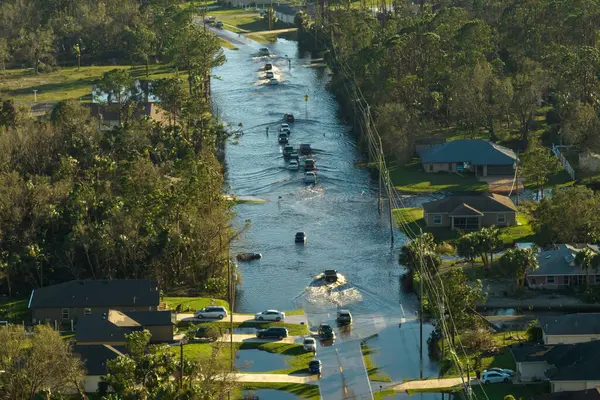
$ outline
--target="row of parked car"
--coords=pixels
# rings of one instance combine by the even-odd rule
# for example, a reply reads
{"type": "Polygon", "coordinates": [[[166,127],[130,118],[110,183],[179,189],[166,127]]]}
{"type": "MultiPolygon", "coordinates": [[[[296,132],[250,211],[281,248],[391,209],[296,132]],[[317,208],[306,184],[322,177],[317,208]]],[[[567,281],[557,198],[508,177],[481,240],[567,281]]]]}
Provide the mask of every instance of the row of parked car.
{"type": "MultiPolygon", "coordinates": [[[[228,316],[228,312],[224,307],[220,306],[209,306],[198,310],[194,313],[194,317],[200,319],[222,319],[228,316]]],[[[272,321],[279,322],[285,320],[285,313],[277,310],[265,310],[265,311],[258,313],[254,315],[254,319],[258,321],[272,321]]]]}

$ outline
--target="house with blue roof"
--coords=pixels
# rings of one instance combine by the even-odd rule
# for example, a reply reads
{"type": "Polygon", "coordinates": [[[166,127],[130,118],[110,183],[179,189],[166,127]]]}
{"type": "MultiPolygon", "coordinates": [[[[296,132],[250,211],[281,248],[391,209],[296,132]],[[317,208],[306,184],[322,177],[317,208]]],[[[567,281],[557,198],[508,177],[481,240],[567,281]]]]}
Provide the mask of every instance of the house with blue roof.
{"type": "Polygon", "coordinates": [[[478,139],[464,139],[451,141],[429,147],[422,148],[417,150],[421,160],[424,170],[429,173],[440,172],[474,173],[477,177],[498,176],[513,176],[518,158],[514,151],[505,147],[486,140],[478,139]]]}

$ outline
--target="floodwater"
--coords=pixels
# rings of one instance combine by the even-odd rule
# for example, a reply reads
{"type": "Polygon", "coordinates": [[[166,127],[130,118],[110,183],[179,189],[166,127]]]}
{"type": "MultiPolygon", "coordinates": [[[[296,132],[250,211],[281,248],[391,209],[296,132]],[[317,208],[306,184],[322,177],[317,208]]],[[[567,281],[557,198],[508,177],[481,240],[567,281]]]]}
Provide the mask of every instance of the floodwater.
{"type": "MultiPolygon", "coordinates": [[[[263,259],[238,265],[241,279],[235,306],[236,311],[250,313],[271,308],[286,310],[303,307],[313,328],[322,323],[334,324],[337,308],[342,307],[351,311],[355,320],[350,332],[342,335],[337,331],[338,341],[361,339],[383,331],[373,342],[374,346],[385,350],[374,354],[375,360],[383,362],[383,371],[398,379],[419,376],[418,323],[414,319],[415,297],[401,292],[399,279],[405,270],[397,262],[397,251],[407,239],[399,232],[395,231],[395,241],[392,247],[387,211],[380,216],[377,209],[377,187],[367,171],[354,165],[365,158],[359,152],[349,126],[340,119],[336,99],[326,88],[329,77],[326,69],[311,67],[309,54],[300,54],[296,42],[280,40],[269,48],[273,54],[269,59],[256,57],[259,43],[240,46],[238,51],[226,50],[227,63],[213,71],[212,91],[219,116],[233,127],[244,132],[231,139],[226,148],[226,175],[228,192],[240,196],[252,196],[267,201],[263,203],[243,203],[236,206],[236,226],[241,228],[246,220],[251,220],[251,225],[232,246],[232,254],[243,252],[261,252],[263,259]],[[297,121],[291,125],[290,144],[297,148],[301,143],[310,143],[317,168],[318,184],[310,185],[303,183],[303,171],[289,170],[276,136],[284,113],[293,113],[297,121]],[[326,269],[337,269],[346,283],[330,288],[314,279],[326,269]],[[273,63],[280,85],[268,85],[261,70],[265,62],[273,63]],[[294,236],[297,231],[307,232],[306,244],[294,244],[294,236]],[[286,54],[292,62],[289,68],[286,54]],[[407,322],[398,327],[404,317],[407,322]]],[[[437,366],[424,354],[424,376],[438,376],[437,366]]],[[[432,198],[406,197],[411,207],[432,198]]],[[[426,326],[424,341],[432,329],[426,326]]]]}
{"type": "Polygon", "coordinates": [[[278,390],[266,389],[259,389],[261,390],[249,391],[243,391],[241,400],[249,399],[247,400],[254,400],[258,399],[263,400],[292,400],[301,399],[303,398],[288,392],[278,390]]]}
{"type": "Polygon", "coordinates": [[[266,372],[274,370],[286,369],[289,366],[286,360],[290,357],[279,354],[268,352],[256,349],[246,349],[237,351],[236,356],[235,367],[239,369],[242,372],[266,372]]]}

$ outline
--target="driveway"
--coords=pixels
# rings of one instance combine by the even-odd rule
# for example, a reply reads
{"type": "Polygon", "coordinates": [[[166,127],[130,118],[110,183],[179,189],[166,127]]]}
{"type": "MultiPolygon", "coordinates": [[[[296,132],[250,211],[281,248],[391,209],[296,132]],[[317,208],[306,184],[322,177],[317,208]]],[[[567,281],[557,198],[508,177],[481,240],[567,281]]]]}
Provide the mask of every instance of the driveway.
{"type": "Polygon", "coordinates": [[[260,339],[255,336],[257,335],[243,334],[234,334],[232,335],[226,334],[217,340],[223,342],[230,342],[230,336],[232,336],[233,342],[238,343],[296,343],[301,344],[303,337],[297,336],[288,336],[287,338],[279,339],[260,339]]]}
{"type": "Polygon", "coordinates": [[[318,379],[316,375],[296,374],[292,375],[274,374],[250,374],[236,373],[238,374],[233,374],[238,382],[250,382],[254,383],[258,382],[279,383],[287,383],[310,384],[314,385],[318,384],[318,379]]]}
{"type": "MultiPolygon", "coordinates": [[[[410,381],[399,384],[391,387],[391,389],[398,391],[414,390],[433,389],[445,389],[453,387],[459,385],[463,384],[463,379],[459,377],[457,378],[434,379],[418,380],[410,381]]],[[[470,384],[476,383],[476,379],[471,379],[470,384]]]]}

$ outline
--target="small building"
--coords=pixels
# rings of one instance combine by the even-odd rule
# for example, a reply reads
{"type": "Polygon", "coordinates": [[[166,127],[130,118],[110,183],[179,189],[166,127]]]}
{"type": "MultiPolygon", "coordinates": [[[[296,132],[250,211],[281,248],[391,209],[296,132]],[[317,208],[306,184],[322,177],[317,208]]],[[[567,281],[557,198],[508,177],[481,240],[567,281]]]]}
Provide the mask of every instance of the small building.
{"type": "Polygon", "coordinates": [[[425,222],[427,227],[434,228],[445,228],[465,230],[476,230],[483,227],[496,226],[514,226],[517,222],[516,217],[517,209],[511,199],[506,196],[491,193],[471,196],[450,196],[444,199],[434,201],[423,204],[425,222]]]}
{"type": "Polygon", "coordinates": [[[600,339],[600,313],[577,313],[564,315],[547,317],[541,317],[539,321],[543,334],[543,340],[546,345],[558,344],[572,344],[586,342],[600,339]]]}
{"type": "Polygon", "coordinates": [[[32,313],[32,323],[47,322],[69,323],[87,315],[99,313],[106,313],[109,309],[123,311],[157,311],[160,301],[160,295],[157,281],[145,280],[75,280],[32,290],[28,307],[32,313]]]}
{"type": "Polygon", "coordinates": [[[105,313],[97,313],[85,316],[78,321],[76,330],[75,339],[78,344],[124,346],[126,342],[125,335],[138,331],[148,330],[152,336],[149,342],[153,343],[172,342],[173,338],[174,317],[170,311],[143,311],[123,312],[115,310],[110,310],[105,313]]]}
{"type": "Polygon", "coordinates": [[[513,176],[517,159],[517,155],[512,150],[489,141],[478,139],[466,139],[464,140],[456,140],[433,146],[417,150],[420,157],[424,170],[429,173],[438,172],[470,172],[482,177],[491,176],[513,176]]]}
{"type": "Polygon", "coordinates": [[[600,356],[600,341],[594,341],[585,343],[550,345],[525,345],[521,344],[511,346],[511,352],[516,362],[517,375],[520,381],[532,381],[549,380],[551,385],[551,392],[576,391],[592,389],[600,386],[600,369],[597,361],[600,356]]]}
{"type": "Polygon", "coordinates": [[[540,253],[537,259],[539,268],[527,272],[526,279],[528,286],[533,289],[563,289],[572,286],[578,287],[584,285],[586,281],[590,285],[595,285],[600,283],[600,271],[591,269],[587,272],[575,264],[575,258],[577,253],[586,247],[595,253],[600,253],[599,247],[595,245],[585,244],[561,244],[540,253]]]}
{"type": "Polygon", "coordinates": [[[123,355],[121,351],[114,347],[109,345],[77,345],[73,347],[73,352],[78,355],[79,355],[85,366],[87,372],[84,378],[84,391],[87,393],[93,393],[98,391],[99,385],[103,376],[106,375],[106,362],[123,355]]]}
{"type": "Polygon", "coordinates": [[[291,6],[288,4],[281,4],[274,7],[275,15],[278,20],[284,23],[292,25],[294,24],[296,15],[301,9],[298,7],[291,6]]]}
{"type": "MultiPolygon", "coordinates": [[[[115,104],[89,103],[81,103],[90,110],[90,115],[98,121],[98,130],[102,131],[111,130],[114,128],[119,126],[119,106],[115,104]]],[[[131,117],[138,119],[148,118],[154,121],[163,123],[168,121],[168,113],[161,109],[159,105],[154,103],[143,103],[141,104],[137,104],[131,114],[131,117]]]]}

